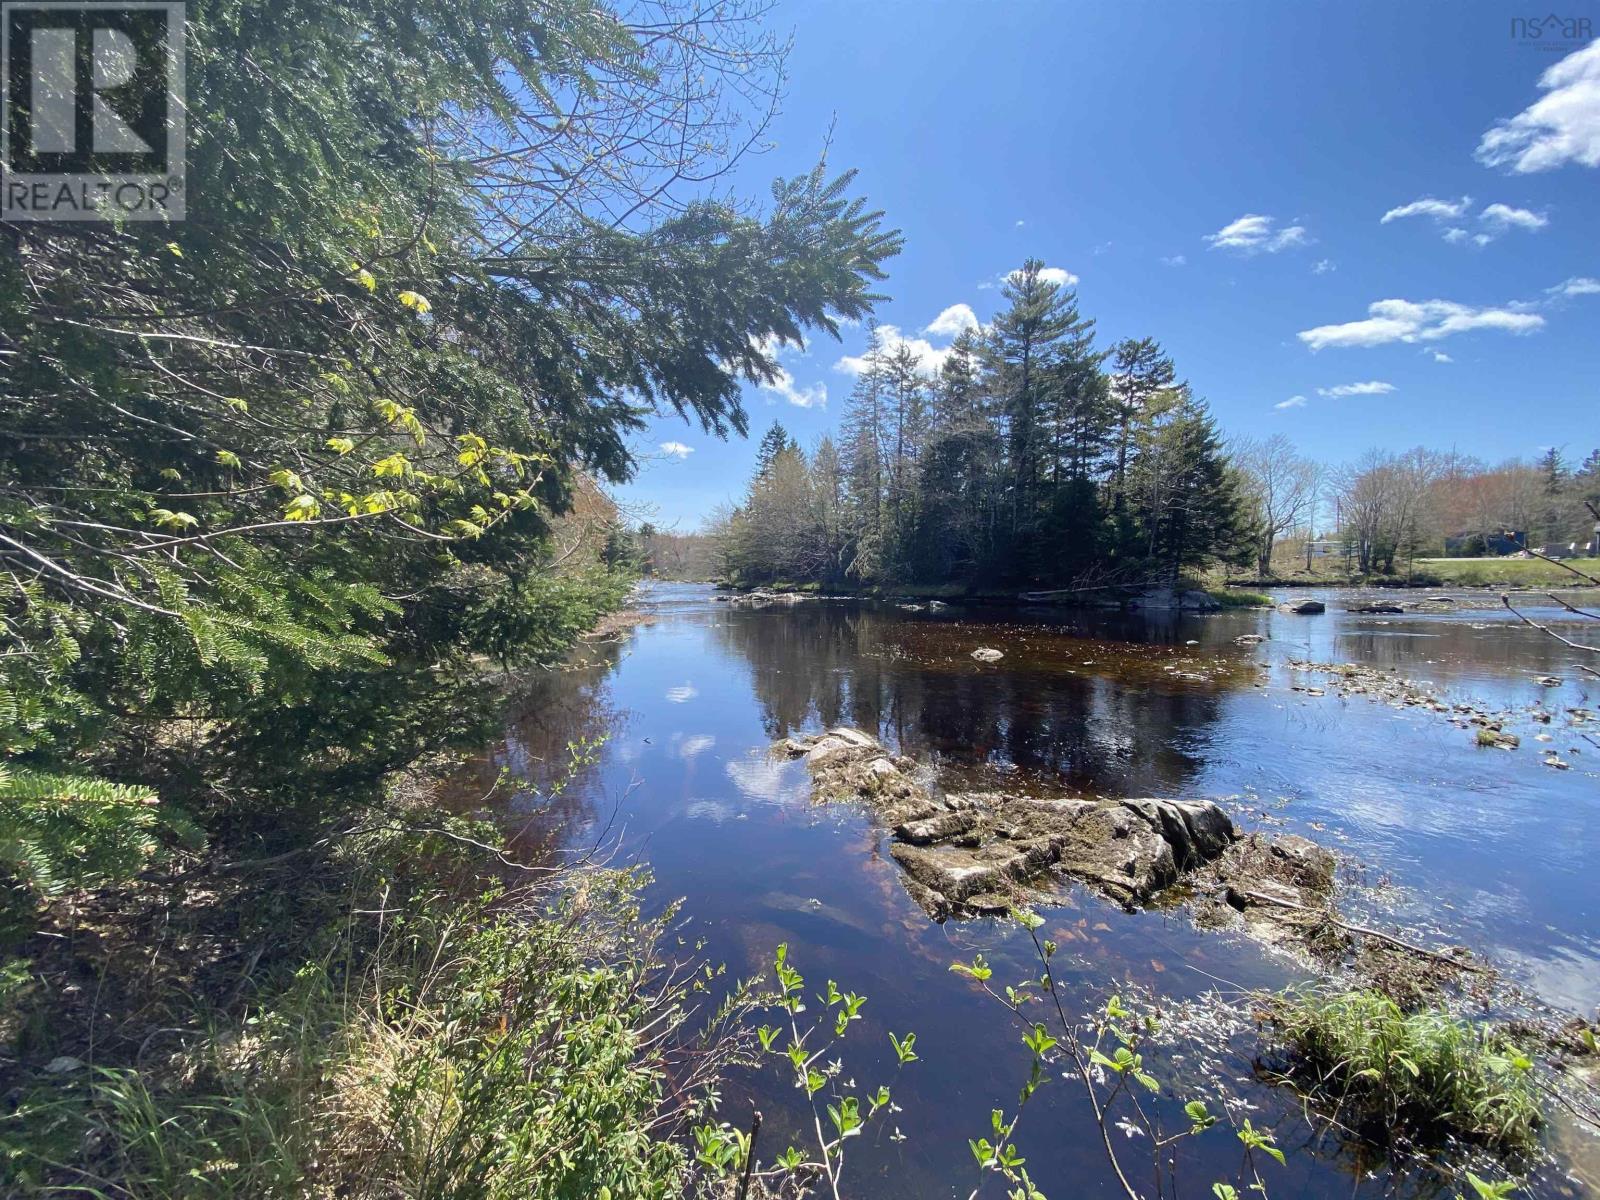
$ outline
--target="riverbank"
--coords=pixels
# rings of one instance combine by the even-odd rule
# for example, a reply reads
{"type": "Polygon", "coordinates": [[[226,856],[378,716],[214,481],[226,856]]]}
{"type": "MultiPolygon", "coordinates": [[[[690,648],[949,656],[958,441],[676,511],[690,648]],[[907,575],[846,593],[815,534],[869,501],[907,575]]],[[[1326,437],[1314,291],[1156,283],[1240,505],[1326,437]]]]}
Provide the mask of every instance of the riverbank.
{"type": "Polygon", "coordinates": [[[1229,587],[1314,588],[1349,587],[1434,589],[1441,588],[1483,588],[1586,590],[1600,586],[1600,559],[1574,559],[1563,564],[1540,559],[1492,558],[1488,559],[1418,559],[1410,572],[1364,576],[1321,565],[1310,571],[1296,570],[1268,577],[1250,576],[1230,577],[1229,587]]]}
{"type": "Polygon", "coordinates": [[[1097,585],[1078,588],[1003,590],[959,583],[824,587],[817,583],[796,584],[781,581],[769,584],[738,585],[719,580],[713,585],[720,591],[739,596],[866,600],[905,605],[963,604],[990,607],[1023,606],[1038,607],[1210,611],[1231,608],[1268,607],[1272,602],[1270,596],[1229,585],[1224,587],[1208,586],[1202,582],[1187,582],[1175,589],[1125,585],[1097,585]]]}
{"type": "MultiPolygon", "coordinates": [[[[442,812],[433,794],[458,757],[443,739],[412,766],[390,773],[375,793],[353,788],[337,825],[268,854],[221,845],[164,853],[158,866],[116,886],[61,892],[37,913],[35,928],[10,945],[0,978],[0,1170],[6,1195],[82,1193],[117,1197],[346,1195],[350,1197],[639,1195],[679,1194],[693,1174],[684,1144],[717,1073],[741,1052],[740,1034],[704,1045],[687,1073],[673,1065],[681,1028],[698,1007],[663,938],[671,914],[641,915],[645,871],[522,859],[495,822],[442,812]]],[[[615,639],[649,618],[642,609],[621,607],[593,622],[589,641],[615,639]]],[[[492,716],[504,689],[476,673],[479,701],[492,716]]]]}

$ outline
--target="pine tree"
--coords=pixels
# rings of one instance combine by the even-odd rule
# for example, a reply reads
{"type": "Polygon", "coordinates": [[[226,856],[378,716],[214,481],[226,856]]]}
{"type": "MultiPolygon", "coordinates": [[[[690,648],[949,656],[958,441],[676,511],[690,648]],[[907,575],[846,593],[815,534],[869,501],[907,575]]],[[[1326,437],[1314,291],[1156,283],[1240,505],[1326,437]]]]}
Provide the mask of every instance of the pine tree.
{"type": "Polygon", "coordinates": [[[1173,363],[1153,338],[1123,340],[1114,347],[1110,392],[1115,411],[1117,455],[1112,483],[1113,507],[1120,512],[1125,503],[1127,464],[1134,433],[1139,423],[1152,417],[1152,406],[1157,404],[1161,396],[1173,389],[1176,375],[1173,363]]]}
{"type": "Polygon", "coordinates": [[[1001,292],[1008,305],[994,320],[989,345],[989,358],[998,375],[998,386],[1005,398],[1011,498],[1008,532],[1013,542],[1036,522],[1042,456],[1048,451],[1042,373],[1051,352],[1063,342],[1062,352],[1072,360],[1089,355],[1094,322],[1080,317],[1075,292],[1044,277],[1044,262],[1032,258],[1009,277],[1001,292]]]}
{"type": "Polygon", "coordinates": [[[1185,393],[1167,407],[1138,440],[1136,457],[1129,467],[1130,505],[1144,537],[1147,562],[1168,586],[1176,586],[1183,572],[1219,561],[1239,561],[1251,551],[1240,480],[1223,451],[1214,421],[1204,404],[1185,393]]]}

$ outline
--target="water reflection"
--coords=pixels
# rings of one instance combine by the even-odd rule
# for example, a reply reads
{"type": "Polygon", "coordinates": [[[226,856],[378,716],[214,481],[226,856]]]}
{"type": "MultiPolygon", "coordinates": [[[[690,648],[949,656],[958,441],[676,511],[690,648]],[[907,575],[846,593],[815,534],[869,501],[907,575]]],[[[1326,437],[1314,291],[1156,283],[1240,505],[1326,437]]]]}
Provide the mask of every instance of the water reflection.
{"type": "MultiPolygon", "coordinates": [[[[1014,1100],[1028,1057],[1002,1015],[947,967],[982,950],[1005,979],[1034,971],[1027,946],[994,921],[934,927],[906,896],[883,835],[853,806],[813,807],[804,765],[773,760],[765,748],[782,735],[842,723],[871,729],[937,770],[944,785],[1081,794],[1221,797],[1246,825],[1302,832],[1346,853],[1353,864],[1351,906],[1443,942],[1468,944],[1558,1003],[1584,1009],[1600,1001],[1600,872],[1594,871],[1600,749],[1574,756],[1571,772],[1543,768],[1529,731],[1522,752],[1482,751],[1443,715],[1355,697],[1296,693],[1289,659],[1376,664],[1500,711],[1596,705],[1560,646],[1492,611],[1380,619],[1350,614],[1337,594],[1321,619],[1255,612],[1131,621],[1119,616],[960,610],[908,613],[890,606],[817,602],[757,610],[715,603],[706,588],[662,588],[650,598],[657,619],[623,643],[591,648],[579,668],[532,681],[507,723],[505,742],[473,764],[452,792],[458,807],[476,806],[503,766],[523,779],[492,799],[523,847],[589,846],[603,830],[653,867],[659,906],[681,897],[711,955],[737,977],[764,970],[781,940],[812,982],[833,978],[870,996],[849,1069],[873,1082],[894,1074],[886,1033],[916,1029],[924,1061],[894,1083],[911,1141],[853,1147],[849,1194],[876,1197],[966,1196],[973,1180],[966,1138],[984,1133],[992,1106],[1014,1100]],[[568,742],[604,735],[607,744],[565,787],[568,742]],[[969,657],[981,645],[1006,654],[990,666],[969,657]],[[1263,646],[1235,646],[1239,633],[1266,634],[1263,646]],[[1563,676],[1562,687],[1541,688],[1538,676],[1563,676]]],[[[1182,910],[1126,914],[1075,890],[1044,931],[1063,946],[1057,966],[1073,1012],[1114,988],[1147,988],[1168,1011],[1215,988],[1279,987],[1298,969],[1240,937],[1195,930],[1182,910]]],[[[1171,1077],[1189,1090],[1225,1083],[1285,1148],[1309,1141],[1304,1116],[1290,1098],[1255,1081],[1258,1036],[1247,1018],[1235,1032],[1214,1023],[1169,1047],[1171,1077]]],[[[1021,1141],[1032,1172],[1048,1195],[1117,1196],[1081,1094],[1065,1084],[1040,1092],[1021,1141]]],[[[1268,1180],[1274,1196],[1427,1195],[1426,1180],[1371,1178],[1361,1158],[1325,1138],[1268,1180]]],[[[759,1077],[730,1082],[725,1112],[763,1108],[775,1147],[810,1119],[786,1089],[759,1077]]],[[[1223,1137],[1184,1148],[1193,1179],[1231,1178],[1238,1148],[1223,1137]]],[[[1528,1190],[1531,1196],[1572,1194],[1552,1172],[1528,1190]]],[[[1179,1125],[1178,1092],[1151,1101],[1179,1125]]]]}
{"type": "Polygon", "coordinates": [[[913,618],[875,606],[816,603],[775,614],[767,610],[734,610],[714,628],[717,641],[748,662],[767,737],[777,739],[797,730],[844,723],[877,732],[914,757],[936,763],[952,783],[1008,776],[1007,787],[1126,795],[1128,786],[1151,794],[1176,795],[1192,782],[1227,690],[1254,685],[1259,675],[1252,661],[1235,651],[1197,651],[1187,646],[1178,620],[1137,629],[1139,641],[1114,642],[1068,625],[974,625],[971,613],[949,618],[913,618]],[[985,641],[1005,641],[1008,656],[993,668],[977,666],[969,655],[985,641]]]}

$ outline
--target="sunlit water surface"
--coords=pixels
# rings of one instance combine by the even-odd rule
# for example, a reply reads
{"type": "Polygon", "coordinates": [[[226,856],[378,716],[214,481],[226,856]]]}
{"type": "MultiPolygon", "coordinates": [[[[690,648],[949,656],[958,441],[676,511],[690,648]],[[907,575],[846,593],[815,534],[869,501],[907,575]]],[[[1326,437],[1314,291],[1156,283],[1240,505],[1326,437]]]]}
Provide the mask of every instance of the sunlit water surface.
{"type": "MultiPolygon", "coordinates": [[[[538,685],[508,718],[505,742],[457,782],[458,798],[505,766],[531,785],[499,807],[509,830],[569,847],[604,846],[614,860],[643,859],[654,872],[653,905],[679,898],[708,954],[735,978],[768,970],[778,942],[816,988],[829,978],[870,998],[845,1046],[846,1077],[864,1086],[889,1081],[901,1111],[848,1147],[850,1191],[857,1196],[966,1197],[979,1178],[966,1139],[987,1134],[991,1107],[1013,1107],[1030,1058],[1004,1011],[947,968],[981,949],[996,966],[996,983],[1037,972],[1026,937],[999,921],[933,925],[903,891],[883,834],[854,806],[813,807],[805,767],[768,756],[774,738],[845,723],[871,731],[933,768],[945,788],[1025,789],[1058,796],[1216,797],[1244,827],[1301,832],[1345,856],[1346,910],[1436,942],[1468,945],[1553,1006],[1591,1014],[1600,999],[1599,747],[1566,728],[1565,708],[1600,706],[1569,650],[1504,613],[1480,607],[1442,615],[1357,616],[1331,591],[1322,617],[1256,610],[1165,618],[953,607],[934,613],[839,600],[754,609],[718,601],[706,586],[652,585],[639,599],[652,619],[538,685]],[[1327,682],[1286,668],[1290,660],[1367,663],[1437,687],[1450,700],[1517,713],[1518,751],[1478,749],[1472,733],[1433,711],[1292,690],[1327,682]],[[556,801],[539,798],[565,764],[570,740],[609,739],[556,801]],[[887,1033],[916,1030],[922,1061],[897,1072],[887,1033]],[[971,660],[979,645],[1005,651],[993,666],[971,660]],[[1535,705],[1558,714],[1548,727],[1531,722],[1535,705]],[[1243,632],[1268,635],[1262,646],[1235,646],[1243,632]],[[1567,771],[1543,765],[1549,749],[1571,764],[1567,771]]],[[[1172,1032],[1153,1066],[1170,1088],[1156,1107],[1179,1129],[1181,1100],[1224,1088],[1257,1126],[1271,1127],[1291,1158],[1267,1174],[1272,1197],[1426,1194],[1439,1188],[1409,1171],[1401,1181],[1311,1124],[1289,1095],[1258,1081],[1264,1045],[1238,992],[1303,979],[1303,969],[1239,935],[1196,930],[1185,911],[1129,913],[1079,890],[1046,914],[1071,1012],[1082,1012],[1116,988],[1157,998],[1172,1032]]],[[[1079,1088],[1056,1079],[1032,1102],[1017,1137],[1034,1179],[1051,1198],[1120,1195],[1079,1088]]],[[[797,1100],[775,1073],[732,1081],[723,1114],[742,1125],[753,1104],[764,1109],[763,1160],[796,1136],[797,1100]]],[[[1210,1180],[1237,1178],[1239,1145],[1223,1130],[1181,1147],[1179,1195],[1210,1195],[1210,1180]]],[[[1553,1138],[1570,1156],[1539,1171],[1532,1195],[1583,1195],[1599,1189],[1585,1136],[1563,1128],[1553,1138]]],[[[1123,1162],[1154,1190],[1149,1144],[1117,1132],[1123,1162]]]]}

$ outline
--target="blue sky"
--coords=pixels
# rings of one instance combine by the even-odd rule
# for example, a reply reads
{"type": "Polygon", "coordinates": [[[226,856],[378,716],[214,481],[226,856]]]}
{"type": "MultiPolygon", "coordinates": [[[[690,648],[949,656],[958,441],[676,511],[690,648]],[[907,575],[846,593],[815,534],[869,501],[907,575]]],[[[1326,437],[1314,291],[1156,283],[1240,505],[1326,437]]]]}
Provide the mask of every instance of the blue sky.
{"type": "MultiPolygon", "coordinates": [[[[996,280],[1031,255],[1072,276],[1103,346],[1128,335],[1157,337],[1230,435],[1288,434],[1306,454],[1338,464],[1373,446],[1453,448],[1494,461],[1557,445],[1579,458],[1600,440],[1600,206],[1600,3],[1569,3],[1560,15],[1587,17],[1594,32],[1566,41],[1552,27],[1535,43],[1513,36],[1511,7],[1497,4],[1113,3],[789,0],[770,19],[794,34],[790,84],[771,150],[740,167],[743,194],[761,196],[770,177],[809,169],[832,122],[831,164],[860,168],[858,187],[907,235],[877,316],[935,361],[958,325],[965,305],[986,322],[1000,304],[996,280]]],[[[744,489],[760,433],[776,418],[805,444],[836,427],[866,333],[859,329],[784,355],[787,390],[746,389],[753,438],[722,443],[675,418],[659,418],[636,444],[649,459],[619,497],[633,514],[685,532],[744,489]]]]}

